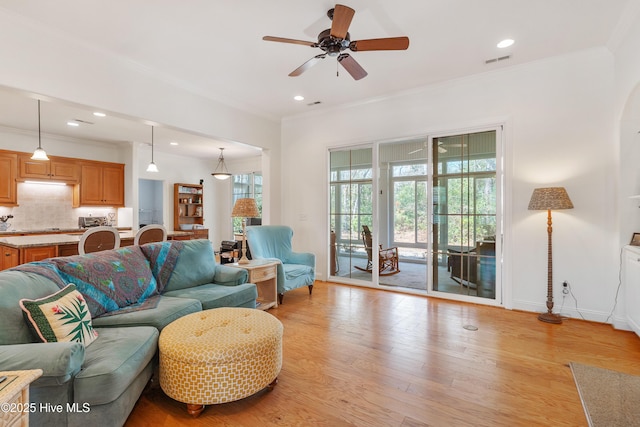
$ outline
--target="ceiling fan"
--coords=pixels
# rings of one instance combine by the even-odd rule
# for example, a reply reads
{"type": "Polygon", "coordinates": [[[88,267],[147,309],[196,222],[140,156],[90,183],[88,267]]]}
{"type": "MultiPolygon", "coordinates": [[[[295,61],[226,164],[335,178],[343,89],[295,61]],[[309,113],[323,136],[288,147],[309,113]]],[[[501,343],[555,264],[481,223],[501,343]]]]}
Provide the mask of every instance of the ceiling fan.
{"type": "Polygon", "coordinates": [[[366,77],[367,73],[354,58],[347,53],[343,53],[347,48],[353,52],[383,50],[406,50],[409,45],[409,37],[394,37],[351,41],[348,29],[356,10],[343,5],[337,4],[326,13],[332,21],[331,28],[323,31],[318,35],[318,41],[314,42],[270,36],[264,36],[262,40],[269,41],[305,45],[314,48],[320,48],[323,52],[307,61],[288,75],[291,76],[298,76],[327,56],[337,56],[337,60],[356,81],[366,77]]]}

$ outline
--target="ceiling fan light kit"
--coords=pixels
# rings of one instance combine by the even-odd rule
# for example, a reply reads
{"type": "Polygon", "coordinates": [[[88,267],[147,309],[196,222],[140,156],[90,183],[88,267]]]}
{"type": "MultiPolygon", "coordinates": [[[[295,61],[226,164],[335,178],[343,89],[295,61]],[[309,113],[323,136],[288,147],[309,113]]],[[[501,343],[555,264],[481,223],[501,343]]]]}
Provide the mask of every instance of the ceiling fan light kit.
{"type": "Polygon", "coordinates": [[[310,59],[288,75],[294,77],[300,75],[327,56],[336,57],[339,64],[356,80],[366,77],[368,73],[364,69],[351,55],[342,52],[348,49],[354,52],[384,50],[407,50],[409,45],[409,38],[405,36],[352,41],[348,30],[356,10],[343,5],[337,4],[334,8],[328,11],[327,15],[332,21],[331,28],[322,31],[318,36],[318,41],[314,42],[292,39],[270,36],[264,36],[262,40],[309,46],[313,48],[320,48],[324,53],[319,54],[310,59]]]}

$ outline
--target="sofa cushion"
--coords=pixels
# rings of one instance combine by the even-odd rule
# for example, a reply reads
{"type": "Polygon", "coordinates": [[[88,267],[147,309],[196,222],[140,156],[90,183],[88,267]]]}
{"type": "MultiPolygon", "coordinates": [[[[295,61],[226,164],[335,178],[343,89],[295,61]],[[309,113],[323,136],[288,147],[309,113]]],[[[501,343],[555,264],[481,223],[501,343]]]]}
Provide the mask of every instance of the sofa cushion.
{"type": "MultiPolygon", "coordinates": [[[[161,242],[149,244],[141,246],[141,250],[149,260],[153,257],[158,255],[162,247],[165,250],[176,245],[181,245],[173,270],[168,278],[163,280],[161,287],[163,292],[182,289],[209,283],[212,281],[216,271],[216,263],[213,248],[211,242],[206,239],[195,239],[197,240],[161,242]]],[[[161,263],[156,263],[152,262],[152,269],[157,278],[159,269],[161,263]]]]}
{"type": "Polygon", "coordinates": [[[35,343],[8,345],[0,346],[0,365],[3,370],[9,371],[31,369],[43,369],[43,375],[33,383],[42,386],[54,386],[62,384],[68,381],[79,372],[84,361],[85,346],[77,342],[54,342],[52,343],[35,343]]]}
{"type": "Polygon", "coordinates": [[[94,327],[98,328],[132,326],[152,326],[159,330],[161,330],[168,324],[182,316],[203,310],[200,301],[193,299],[168,297],[163,295],[159,297],[158,303],[156,307],[150,310],[143,310],[94,318],[93,323],[94,327]]]}
{"type": "Polygon", "coordinates": [[[99,329],[100,338],[90,347],[86,349],[83,368],[74,379],[74,401],[87,403],[91,406],[110,403],[119,397],[145,368],[153,358],[156,352],[159,333],[157,329],[150,327],[129,327],[125,328],[109,328],[99,329]]]}
{"type": "Polygon", "coordinates": [[[97,333],[93,328],[90,314],[85,301],[74,285],[71,284],[53,294],[36,300],[21,299],[19,304],[24,313],[24,317],[36,338],[43,342],[67,342],[74,341],[89,346],[97,337],[97,333]]]}
{"type": "Polygon", "coordinates": [[[196,299],[200,301],[204,310],[221,307],[246,307],[255,308],[255,303],[257,296],[257,292],[256,285],[251,283],[244,283],[244,284],[233,286],[224,286],[216,284],[206,284],[189,288],[166,292],[163,296],[174,297],[196,299]]]}
{"type": "Polygon", "coordinates": [[[2,271],[0,274],[0,292],[2,296],[0,299],[0,319],[2,319],[2,323],[0,327],[0,345],[21,344],[37,342],[36,341],[27,324],[24,320],[23,313],[19,305],[19,300],[23,298],[32,299],[37,299],[51,294],[61,289],[52,281],[40,275],[31,273],[27,273],[16,271],[2,271]]]}
{"type": "Polygon", "coordinates": [[[92,316],[95,317],[101,314],[144,301],[148,297],[156,293],[157,286],[156,281],[152,274],[147,260],[137,245],[122,248],[75,256],[54,258],[50,259],[57,267],[64,281],[75,285],[85,298],[92,316]]]}
{"type": "Polygon", "coordinates": [[[283,266],[286,279],[288,280],[292,280],[302,276],[308,277],[314,273],[314,269],[308,265],[296,264],[284,264],[283,266]]]}

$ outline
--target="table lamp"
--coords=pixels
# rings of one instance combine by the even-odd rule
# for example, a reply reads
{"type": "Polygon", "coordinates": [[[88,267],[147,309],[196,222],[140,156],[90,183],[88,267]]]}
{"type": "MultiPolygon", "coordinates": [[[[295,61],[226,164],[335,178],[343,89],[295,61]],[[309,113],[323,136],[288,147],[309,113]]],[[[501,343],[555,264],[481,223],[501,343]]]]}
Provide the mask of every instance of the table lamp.
{"type": "Polygon", "coordinates": [[[246,264],[250,262],[246,256],[246,218],[255,218],[261,216],[254,198],[241,198],[236,200],[231,215],[233,218],[238,217],[242,218],[242,231],[243,235],[242,248],[242,256],[238,262],[240,264],[246,264]]]}
{"type": "Polygon", "coordinates": [[[552,261],[552,221],[551,210],[568,209],[572,209],[573,205],[564,187],[549,187],[547,188],[538,188],[534,189],[528,208],[530,210],[547,210],[548,255],[547,292],[547,299],[546,304],[548,311],[539,315],[538,319],[544,322],[558,324],[562,323],[561,316],[553,313],[552,261]]]}

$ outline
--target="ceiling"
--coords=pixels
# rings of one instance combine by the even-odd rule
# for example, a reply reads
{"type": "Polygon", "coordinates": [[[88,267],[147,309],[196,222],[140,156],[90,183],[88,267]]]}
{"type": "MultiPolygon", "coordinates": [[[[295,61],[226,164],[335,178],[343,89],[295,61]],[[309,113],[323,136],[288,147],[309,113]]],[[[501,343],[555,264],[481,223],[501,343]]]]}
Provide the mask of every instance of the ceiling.
{"type": "MultiPolygon", "coordinates": [[[[401,36],[409,36],[410,45],[407,51],[356,52],[350,54],[369,72],[366,78],[356,81],[331,58],[326,58],[300,76],[291,78],[287,74],[321,51],[307,46],[262,41],[265,35],[312,41],[316,41],[317,34],[332,25],[326,14],[336,3],[324,0],[311,1],[287,0],[190,0],[186,2],[171,0],[56,0],[0,0],[0,11],[33,23],[60,39],[74,39],[121,59],[138,63],[150,72],[208,97],[275,120],[341,105],[362,102],[438,82],[491,71],[580,50],[611,45],[638,9],[636,0],[345,0],[341,2],[356,11],[349,30],[352,40],[401,36]],[[510,48],[500,49],[495,45],[507,37],[516,41],[510,48]],[[487,64],[487,60],[506,56],[511,58],[487,64]],[[293,95],[304,95],[305,101],[293,101],[293,95]]],[[[91,109],[54,100],[42,102],[43,132],[77,136],[102,141],[150,141],[149,124],[137,119],[110,115],[105,118],[93,117],[91,109]],[[79,119],[95,123],[71,129],[65,124],[70,119],[79,119]]],[[[250,148],[159,126],[155,135],[156,150],[171,151],[169,140],[179,141],[183,154],[217,158],[220,147],[226,147],[225,157],[240,157],[257,153],[250,148]]],[[[3,90],[0,94],[0,126],[34,130],[37,126],[37,105],[32,95],[3,90]]]]}

